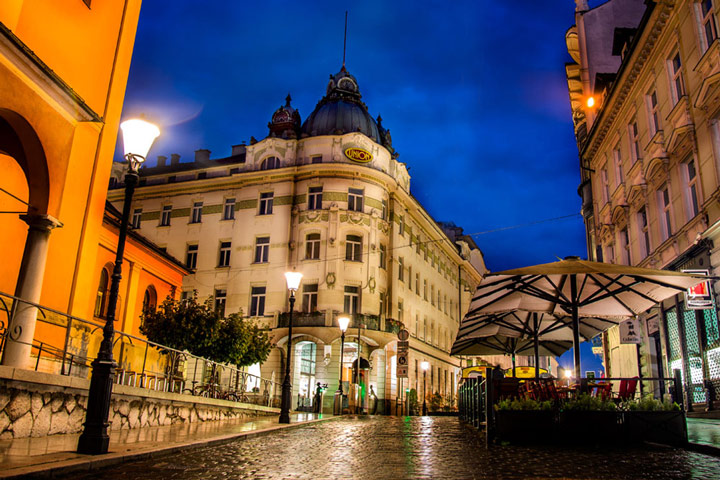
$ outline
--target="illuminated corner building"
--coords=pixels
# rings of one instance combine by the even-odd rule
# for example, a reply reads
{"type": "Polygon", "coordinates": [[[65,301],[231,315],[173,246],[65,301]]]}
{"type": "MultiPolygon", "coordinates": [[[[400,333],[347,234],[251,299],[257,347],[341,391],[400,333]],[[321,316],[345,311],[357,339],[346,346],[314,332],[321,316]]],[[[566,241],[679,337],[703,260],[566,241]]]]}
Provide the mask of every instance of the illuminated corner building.
{"type": "MultiPolygon", "coordinates": [[[[700,269],[719,274],[720,194],[720,51],[716,0],[661,2],[645,2],[641,0],[610,0],[590,10],[586,1],[577,1],[576,23],[566,34],[568,50],[574,61],[566,66],[573,118],[580,156],[582,209],[586,227],[589,259],[613,263],[674,270],[700,269]],[[593,97],[594,105],[588,106],[588,98],[593,97]]],[[[604,334],[604,353],[608,376],[636,376],[639,368],[644,376],[671,376],[673,370],[679,369],[693,402],[705,402],[707,384],[713,384],[717,403],[720,388],[720,337],[715,304],[704,310],[687,309],[682,295],[645,314],[640,323],[644,340],[638,352],[635,345],[620,345],[617,327],[604,334]]],[[[716,282],[712,287],[716,295],[719,287],[716,282]]]]}
{"type": "MultiPolygon", "coordinates": [[[[326,94],[303,123],[290,98],[272,115],[267,138],[233,147],[230,157],[211,159],[209,150],[196,150],[194,162],[180,163],[179,156],[159,157],[157,166],[143,168],[134,204],[140,232],[176,257],[184,259],[195,272],[184,280],[184,294],[196,289],[201,299],[214,294],[216,306],[227,313],[241,311],[269,328],[276,347],[264,365],[251,369],[265,378],[283,379],[288,325],[288,293],[283,272],[295,269],[304,275],[297,299],[293,333],[294,358],[292,362],[293,406],[310,399],[316,382],[328,383],[330,395],[338,388],[341,347],[337,317],[348,313],[352,319],[346,336],[342,372],[346,394],[361,350],[360,379],[366,397],[372,384],[382,408],[396,398],[399,386],[396,371],[396,334],[401,325],[410,331],[409,387],[422,389],[420,362],[430,361],[426,388],[447,396],[454,394],[460,361],[448,355],[461,318],[485,268],[481,252],[468,236],[452,241],[411,194],[407,165],[398,161],[389,134],[379,118],[373,120],[361,98],[356,79],[343,69],[329,80],[326,94]]],[[[110,190],[111,201],[119,202],[122,190],[110,190]]]]}
{"type": "MultiPolygon", "coordinates": [[[[106,194],[141,2],[132,0],[110,2],[91,0],[3,0],[0,6],[0,183],[0,291],[86,319],[91,319],[99,272],[96,267],[101,237],[109,231],[103,225],[106,194]]],[[[17,367],[35,367],[33,340],[63,346],[65,333],[38,320],[37,310],[26,305],[16,305],[10,331],[21,333],[15,342],[11,337],[4,349],[2,364],[17,367]]],[[[9,314],[3,308],[0,319],[7,327],[9,314]]]]}

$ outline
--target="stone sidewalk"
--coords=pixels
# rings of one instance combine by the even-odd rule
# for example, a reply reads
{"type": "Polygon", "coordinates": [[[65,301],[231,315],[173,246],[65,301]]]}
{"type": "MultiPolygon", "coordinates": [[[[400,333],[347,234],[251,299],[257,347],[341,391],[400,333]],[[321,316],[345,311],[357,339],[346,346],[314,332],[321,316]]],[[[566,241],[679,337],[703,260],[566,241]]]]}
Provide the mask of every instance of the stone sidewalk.
{"type": "Polygon", "coordinates": [[[110,445],[108,454],[93,456],[75,453],[79,434],[64,434],[41,437],[0,440],[0,478],[25,478],[30,475],[54,476],[78,470],[90,470],[115,464],[148,458],[155,455],[162,455],[202,446],[216,445],[242,438],[250,438],[276,431],[334,418],[332,416],[304,413],[291,414],[291,425],[279,425],[277,416],[257,417],[252,420],[231,420],[212,422],[201,422],[159,427],[148,427],[110,432],[110,445]]]}

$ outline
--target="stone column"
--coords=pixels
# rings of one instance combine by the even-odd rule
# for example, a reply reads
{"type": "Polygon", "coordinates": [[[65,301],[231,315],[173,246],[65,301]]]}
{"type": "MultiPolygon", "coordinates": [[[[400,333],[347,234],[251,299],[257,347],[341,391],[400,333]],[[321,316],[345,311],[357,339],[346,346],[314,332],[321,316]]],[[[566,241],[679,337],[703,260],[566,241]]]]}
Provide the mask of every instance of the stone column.
{"type": "MultiPolygon", "coordinates": [[[[15,296],[28,302],[39,303],[44,277],[49,237],[52,229],[63,225],[59,221],[48,215],[21,215],[21,219],[28,223],[29,227],[23,256],[15,292],[15,296]]],[[[13,307],[13,314],[10,323],[2,360],[3,365],[22,368],[30,368],[32,363],[30,359],[31,347],[33,341],[37,315],[37,308],[24,302],[16,301],[13,307]]]]}

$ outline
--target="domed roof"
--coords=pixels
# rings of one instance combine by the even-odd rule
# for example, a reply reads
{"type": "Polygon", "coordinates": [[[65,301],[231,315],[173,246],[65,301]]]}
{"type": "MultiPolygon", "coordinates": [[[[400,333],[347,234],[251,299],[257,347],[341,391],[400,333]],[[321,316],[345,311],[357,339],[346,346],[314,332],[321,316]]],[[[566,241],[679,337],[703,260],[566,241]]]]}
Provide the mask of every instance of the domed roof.
{"type": "Polygon", "coordinates": [[[300,117],[299,112],[290,105],[291,99],[292,101],[290,94],[287,95],[285,105],[280,107],[273,114],[271,122],[268,123],[271,137],[296,138],[300,129],[301,118],[300,117]]]}
{"type": "Polygon", "coordinates": [[[336,135],[357,132],[361,132],[377,143],[382,143],[381,136],[376,122],[368,112],[366,105],[361,100],[361,96],[356,79],[343,66],[339,73],[330,76],[326,94],[318,103],[314,110],[307,118],[302,126],[302,136],[336,135]]]}

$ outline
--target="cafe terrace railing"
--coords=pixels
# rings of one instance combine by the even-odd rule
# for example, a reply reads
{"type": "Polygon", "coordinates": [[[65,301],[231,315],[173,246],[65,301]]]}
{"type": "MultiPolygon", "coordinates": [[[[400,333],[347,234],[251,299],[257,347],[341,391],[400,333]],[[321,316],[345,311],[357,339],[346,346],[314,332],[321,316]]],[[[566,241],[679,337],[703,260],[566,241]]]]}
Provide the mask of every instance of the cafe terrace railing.
{"type": "MultiPolygon", "coordinates": [[[[181,393],[279,408],[280,402],[281,386],[279,382],[254,375],[230,365],[219,363],[146,340],[124,332],[115,331],[113,355],[118,365],[115,382],[119,384],[166,392],[181,393]]],[[[33,341],[31,345],[31,357],[36,371],[90,379],[91,364],[102,340],[103,324],[74,316],[0,292],[0,354],[8,341],[17,341],[22,331],[8,328],[14,309],[21,302],[37,309],[37,322],[33,341]]]]}
{"type": "MultiPolygon", "coordinates": [[[[458,389],[458,407],[460,420],[479,430],[484,429],[487,444],[493,443],[495,436],[495,411],[494,406],[500,401],[504,391],[502,380],[513,381],[517,387],[517,379],[511,378],[503,378],[489,368],[486,372],[487,378],[481,377],[465,379],[458,389]]],[[[598,378],[590,379],[584,378],[575,386],[574,391],[578,393],[590,393],[601,384],[605,385],[609,383],[614,386],[619,382],[635,381],[638,387],[625,401],[647,396],[662,399],[668,392],[673,402],[679,404],[681,412],[685,412],[685,396],[679,370],[675,370],[673,378],[650,378],[646,377],[622,378],[598,378]]],[[[558,386],[564,384],[562,380],[557,380],[558,386]]],[[[521,390],[516,390],[517,395],[521,395],[521,390]]],[[[533,378],[524,380],[534,382],[533,378]]]]}

